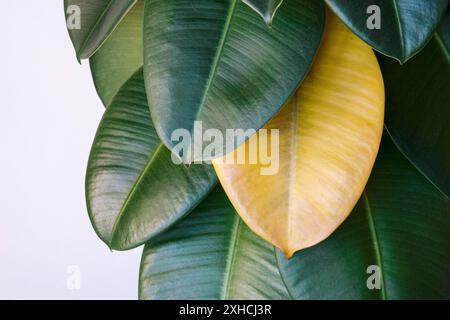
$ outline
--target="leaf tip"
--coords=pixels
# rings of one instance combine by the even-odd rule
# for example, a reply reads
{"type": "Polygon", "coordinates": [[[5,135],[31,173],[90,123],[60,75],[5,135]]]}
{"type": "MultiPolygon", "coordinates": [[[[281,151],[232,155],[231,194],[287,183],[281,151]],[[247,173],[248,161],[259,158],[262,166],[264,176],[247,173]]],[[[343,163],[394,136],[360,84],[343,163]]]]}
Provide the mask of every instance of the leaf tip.
{"type": "Polygon", "coordinates": [[[263,16],[264,21],[266,25],[270,28],[272,27],[273,19],[274,19],[274,15],[267,14],[263,16]]]}
{"type": "Polygon", "coordinates": [[[288,260],[292,258],[296,251],[294,250],[286,249],[288,250],[282,250],[284,255],[287,260],[288,260]]]}
{"type": "Polygon", "coordinates": [[[277,5],[262,8],[260,4],[256,4],[252,2],[254,1],[248,0],[243,0],[243,2],[247,5],[259,15],[262,17],[265,23],[269,28],[272,27],[272,24],[276,13],[283,1],[284,0],[278,0],[276,4],[277,5]]]}
{"type": "Polygon", "coordinates": [[[289,260],[294,256],[296,252],[305,248],[303,245],[298,245],[300,246],[286,246],[280,247],[281,252],[282,252],[287,260],[289,260]]]}

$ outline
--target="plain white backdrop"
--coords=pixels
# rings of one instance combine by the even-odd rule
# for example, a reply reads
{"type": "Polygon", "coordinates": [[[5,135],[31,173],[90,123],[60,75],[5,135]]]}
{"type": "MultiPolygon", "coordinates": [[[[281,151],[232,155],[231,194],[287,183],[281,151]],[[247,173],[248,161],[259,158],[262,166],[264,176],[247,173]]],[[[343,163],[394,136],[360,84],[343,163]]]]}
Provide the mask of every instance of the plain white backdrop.
{"type": "Polygon", "coordinates": [[[99,240],[90,224],[86,209],[84,194],[84,177],[91,144],[104,109],[96,94],[87,62],[80,66],[77,62],[65,26],[63,0],[27,1],[0,1],[0,38],[2,42],[0,57],[2,63],[0,81],[0,142],[0,299],[136,299],[141,248],[126,252],[112,252],[99,240]],[[79,266],[81,273],[81,290],[70,290],[67,285],[68,277],[67,268],[72,265],[79,266]]]}

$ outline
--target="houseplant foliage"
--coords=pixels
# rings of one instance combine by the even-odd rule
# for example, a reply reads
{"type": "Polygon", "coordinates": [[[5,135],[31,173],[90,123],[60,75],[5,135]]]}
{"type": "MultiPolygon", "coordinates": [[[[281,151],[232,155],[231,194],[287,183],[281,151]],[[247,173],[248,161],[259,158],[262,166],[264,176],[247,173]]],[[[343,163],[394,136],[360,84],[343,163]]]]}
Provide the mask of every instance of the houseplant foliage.
{"type": "Polygon", "coordinates": [[[403,63],[408,60],[424,47],[428,40],[432,37],[434,32],[442,18],[448,5],[448,0],[436,0],[432,1],[416,0],[396,0],[392,1],[374,0],[349,1],[343,0],[326,0],[327,4],[331,7],[347,26],[376,50],[386,55],[394,58],[403,63]],[[367,27],[367,13],[382,14],[383,26],[381,29],[367,27]]]}
{"type": "MultiPolygon", "coordinates": [[[[187,129],[193,136],[193,123],[200,120],[204,130],[219,129],[225,137],[225,129],[259,129],[276,114],[304,77],[312,61],[322,35],[324,15],[322,2],[302,0],[286,0],[277,12],[277,18],[269,29],[249,6],[239,0],[225,1],[145,1],[144,18],[144,73],[147,93],[151,106],[152,119],[161,139],[168,148],[173,149],[175,144],[171,139],[171,133],[178,129],[187,129]]],[[[199,141],[193,141],[193,148],[197,147],[199,141]]],[[[225,150],[230,150],[231,146],[226,145],[225,150]]],[[[238,139],[237,144],[244,142],[238,139]]]]}
{"type": "Polygon", "coordinates": [[[449,143],[450,139],[449,120],[450,80],[449,58],[450,38],[450,15],[447,15],[441,26],[435,33],[425,48],[402,67],[389,59],[379,56],[380,64],[383,71],[387,89],[387,104],[397,106],[386,110],[386,126],[393,139],[402,151],[446,196],[450,198],[450,152],[449,143]]]}
{"type": "MultiPolygon", "coordinates": [[[[314,245],[329,236],[351,211],[358,199],[367,181],[377,153],[383,128],[384,104],[384,91],[382,78],[376,58],[371,48],[351,33],[336,17],[329,15],[325,35],[313,66],[301,87],[283,108],[264,128],[280,129],[279,163],[279,173],[274,175],[260,175],[260,166],[249,164],[222,164],[214,162],[220,181],[246,223],[262,237],[282,249],[288,257],[298,250],[314,245]],[[273,190],[268,198],[265,186],[270,186],[273,190]],[[250,193],[245,190],[257,189],[250,193]]],[[[243,144],[235,152],[247,147],[243,144]]]]}
{"type": "Polygon", "coordinates": [[[449,211],[449,200],[409,163],[385,134],[373,172],[362,196],[351,215],[332,236],[318,245],[299,252],[290,260],[285,259],[282,254],[278,253],[281,271],[293,297],[297,299],[407,299],[430,298],[448,298],[450,294],[450,287],[448,286],[450,250],[450,235],[448,231],[449,211]],[[379,265],[381,273],[381,290],[367,290],[366,282],[367,276],[366,269],[372,265],[379,265]]]}
{"type": "MultiPolygon", "coordinates": [[[[106,108],[93,144],[86,177],[86,196],[90,219],[99,237],[112,249],[126,250],[145,243],[139,277],[139,298],[144,299],[365,299],[450,298],[450,152],[449,61],[450,36],[448,0],[339,1],[279,0],[139,0],[135,1],[65,0],[64,4],[70,35],[79,60],[88,58],[97,92],[106,108]],[[173,162],[180,157],[170,134],[180,128],[192,134],[197,120],[202,121],[204,129],[216,129],[223,134],[228,129],[279,129],[279,170],[273,175],[260,175],[265,165],[259,158],[257,164],[227,164],[221,156],[235,156],[255,142],[260,148],[264,130],[224,147],[226,152],[212,156],[213,167],[209,162],[182,164],[173,162]]],[[[204,147],[205,142],[192,141],[193,146],[204,147]]]]}
{"type": "Polygon", "coordinates": [[[190,168],[176,165],[171,161],[171,153],[161,142],[152,124],[144,88],[142,69],[139,69],[124,85],[115,97],[103,116],[94,141],[88,165],[86,180],[86,190],[88,211],[99,236],[103,240],[113,249],[128,249],[141,244],[190,211],[216,184],[216,178],[213,167],[193,164],[190,168]],[[166,203],[165,210],[160,210],[162,203],[166,203]]]}

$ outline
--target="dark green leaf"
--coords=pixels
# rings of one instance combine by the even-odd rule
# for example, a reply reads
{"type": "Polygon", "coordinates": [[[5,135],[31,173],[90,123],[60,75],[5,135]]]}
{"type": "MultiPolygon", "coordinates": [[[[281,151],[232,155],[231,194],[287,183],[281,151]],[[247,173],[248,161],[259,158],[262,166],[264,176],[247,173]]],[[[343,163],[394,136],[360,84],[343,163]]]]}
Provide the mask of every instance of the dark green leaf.
{"type": "Polygon", "coordinates": [[[144,2],[140,0],[136,4],[118,25],[105,42],[91,58],[90,63],[92,73],[97,91],[105,106],[108,106],[115,95],[127,80],[138,70],[143,66],[143,49],[142,47],[144,2]]]}
{"type": "Polygon", "coordinates": [[[280,5],[282,4],[283,0],[244,0],[242,1],[251,7],[254,10],[263,18],[267,25],[272,25],[272,22],[276,12],[280,5]]]}
{"type": "Polygon", "coordinates": [[[444,44],[447,50],[448,54],[450,50],[450,5],[445,16],[438,30],[437,31],[437,35],[444,44]]]}
{"type": "Polygon", "coordinates": [[[98,129],[89,160],[86,181],[87,204],[91,220],[100,238],[112,248],[121,250],[135,247],[168,228],[200,202],[215,185],[217,180],[212,165],[193,165],[187,168],[183,165],[175,165],[171,160],[171,153],[160,141],[152,124],[146,98],[142,70],[140,70],[122,88],[106,111],[98,129]]]}
{"type": "Polygon", "coordinates": [[[349,28],[370,45],[378,51],[388,56],[393,57],[404,63],[421,49],[432,36],[446,10],[449,0],[359,0],[355,1],[345,0],[325,0],[329,5],[340,18],[346,23],[349,28]],[[380,9],[379,17],[381,22],[380,29],[372,29],[368,28],[367,21],[372,22],[371,17],[377,11],[372,11],[368,8],[374,5],[378,6],[380,9]]]}
{"type": "Polygon", "coordinates": [[[390,59],[380,56],[379,59],[385,82],[386,92],[386,126],[394,141],[405,155],[422,172],[443,192],[450,198],[450,61],[449,54],[439,33],[434,36],[425,49],[403,66],[390,59]]]}
{"type": "Polygon", "coordinates": [[[140,270],[139,295],[140,299],[289,299],[288,294],[280,276],[278,266],[276,262],[274,247],[261,239],[249,230],[235,212],[221,188],[217,187],[190,215],[172,228],[146,245],[143,253],[140,270]]]}
{"type": "Polygon", "coordinates": [[[80,21],[80,28],[69,28],[69,33],[75,48],[79,60],[89,58],[102,44],[121,20],[136,2],[138,0],[123,0],[119,1],[109,0],[64,0],[64,5],[66,16],[70,22],[70,16],[74,14],[79,15],[80,21]]]}
{"type": "Polygon", "coordinates": [[[448,299],[450,295],[450,201],[434,188],[402,155],[385,134],[377,162],[364,194],[354,211],[338,230],[329,238],[317,246],[299,252],[288,262],[280,251],[278,254],[281,271],[285,281],[292,295],[298,299],[391,299],[440,298],[448,299]],[[380,289],[368,290],[367,283],[369,276],[373,275],[373,271],[367,272],[367,268],[372,265],[378,265],[381,277],[380,289]]]}
{"type": "MultiPolygon", "coordinates": [[[[239,0],[146,0],[144,19],[144,72],[151,111],[155,126],[162,140],[171,150],[174,146],[171,135],[175,129],[186,129],[192,134],[195,120],[202,121],[203,130],[215,128],[225,135],[225,129],[259,129],[280,109],[302,80],[312,61],[321,38],[324,21],[324,7],[322,1],[300,0],[285,0],[279,9],[272,28],[268,28],[257,14],[248,6],[239,0]]],[[[226,150],[234,149],[235,145],[231,142],[226,150]]],[[[245,141],[237,138],[236,146],[245,141]]],[[[197,140],[197,149],[203,150],[199,144],[197,140]]]]}

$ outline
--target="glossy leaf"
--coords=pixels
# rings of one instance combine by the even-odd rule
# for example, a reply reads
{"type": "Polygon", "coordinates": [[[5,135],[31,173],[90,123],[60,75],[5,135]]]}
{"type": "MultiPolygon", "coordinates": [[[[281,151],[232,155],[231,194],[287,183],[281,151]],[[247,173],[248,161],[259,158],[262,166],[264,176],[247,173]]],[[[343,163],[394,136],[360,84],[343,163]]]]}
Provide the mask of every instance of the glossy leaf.
{"type": "MultiPolygon", "coordinates": [[[[331,13],[327,18],[327,27],[322,44],[312,69],[296,94],[278,114],[264,128],[270,130],[279,129],[279,144],[275,143],[271,153],[279,155],[279,161],[274,157],[271,166],[280,170],[262,176],[261,168],[269,167],[259,160],[259,164],[228,164],[220,159],[213,162],[220,181],[239,214],[254,232],[283,250],[290,257],[295,251],[314,245],[329,236],[344,220],[354,207],[362,192],[369,176],[377,153],[383,129],[384,99],[383,82],[377,61],[372,49],[354,35],[331,13]]],[[[250,151],[251,140],[236,150],[234,157],[246,147],[250,151]]]]}
{"type": "Polygon", "coordinates": [[[138,0],[123,0],[119,1],[109,0],[64,0],[64,4],[66,15],[69,21],[69,33],[77,54],[79,60],[88,58],[98,49],[111,33],[120,21],[138,0]],[[79,19],[80,23],[77,27],[74,19],[79,19]]]}
{"type": "Polygon", "coordinates": [[[91,70],[97,91],[105,106],[110,104],[115,95],[127,80],[138,70],[143,66],[143,47],[142,47],[143,27],[144,1],[139,0],[136,4],[124,18],[98,51],[91,57],[90,62],[91,70]]]}
{"type": "Polygon", "coordinates": [[[243,0],[243,2],[250,6],[253,10],[254,10],[263,18],[267,25],[272,25],[272,22],[274,17],[277,10],[281,5],[283,1],[284,0],[243,0]]]}
{"type": "Polygon", "coordinates": [[[342,0],[326,0],[327,3],[349,28],[370,45],[378,51],[388,56],[393,57],[403,63],[405,62],[423,48],[434,32],[444,14],[449,2],[448,0],[360,0],[356,1],[342,0]],[[380,21],[379,28],[369,28],[375,21],[373,20],[379,12],[380,21]]]}
{"type": "MultiPolygon", "coordinates": [[[[152,117],[159,135],[170,150],[177,144],[170,138],[175,129],[185,129],[193,136],[194,121],[202,121],[203,130],[218,129],[225,136],[226,129],[259,129],[277,112],[295,90],[309,68],[321,39],[324,16],[324,9],[322,1],[298,0],[284,0],[271,29],[267,27],[259,16],[249,7],[240,0],[146,0],[144,23],[144,72],[152,117]]],[[[202,150],[208,144],[198,140],[193,142],[195,148],[202,150]]],[[[228,141],[227,150],[235,149],[235,143],[228,141]]],[[[245,141],[237,138],[236,146],[245,141]]]]}
{"type": "Polygon", "coordinates": [[[143,253],[140,270],[139,291],[139,299],[289,299],[288,294],[281,279],[276,261],[274,247],[262,240],[248,229],[235,212],[221,188],[217,188],[186,218],[169,230],[146,245],[143,253]]]}
{"type": "Polygon", "coordinates": [[[216,177],[210,165],[193,165],[188,168],[182,165],[175,165],[171,160],[171,153],[160,141],[152,124],[145,93],[142,71],[141,69],[125,84],[106,111],[97,132],[89,160],[86,181],[87,204],[91,220],[100,238],[113,249],[128,249],[143,243],[166,229],[196,206],[216,184],[216,177]]]}
{"type": "Polygon", "coordinates": [[[382,144],[378,158],[365,192],[352,214],[332,236],[317,246],[300,251],[289,261],[284,258],[282,252],[278,253],[283,278],[295,299],[448,299],[450,295],[450,201],[435,189],[401,154],[386,135],[382,144]],[[369,290],[366,284],[375,285],[377,280],[369,277],[374,275],[373,266],[377,266],[378,270],[380,289],[369,290]]]}
{"type": "Polygon", "coordinates": [[[386,126],[393,139],[402,151],[417,167],[423,173],[443,192],[450,198],[450,56],[444,44],[445,34],[437,33],[424,50],[403,66],[401,66],[394,61],[380,56],[379,58],[386,85],[386,126]]]}

